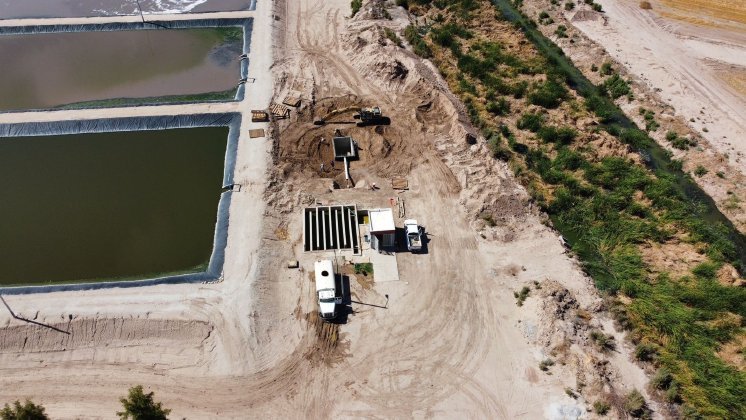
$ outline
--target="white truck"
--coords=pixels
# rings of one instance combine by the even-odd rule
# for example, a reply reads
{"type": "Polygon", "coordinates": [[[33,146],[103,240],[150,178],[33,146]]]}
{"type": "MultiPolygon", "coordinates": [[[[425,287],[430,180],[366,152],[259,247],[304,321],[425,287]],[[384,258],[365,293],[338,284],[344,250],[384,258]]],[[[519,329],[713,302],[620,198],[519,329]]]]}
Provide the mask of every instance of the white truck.
{"type": "Polygon", "coordinates": [[[341,298],[337,298],[335,275],[332,260],[315,261],[315,280],[319,306],[320,318],[327,320],[332,319],[336,317],[336,305],[341,303],[341,298]]]}
{"type": "Polygon", "coordinates": [[[422,250],[422,231],[418,224],[416,220],[412,219],[408,219],[404,221],[404,226],[406,234],[406,239],[407,247],[410,252],[418,252],[422,250]]]}

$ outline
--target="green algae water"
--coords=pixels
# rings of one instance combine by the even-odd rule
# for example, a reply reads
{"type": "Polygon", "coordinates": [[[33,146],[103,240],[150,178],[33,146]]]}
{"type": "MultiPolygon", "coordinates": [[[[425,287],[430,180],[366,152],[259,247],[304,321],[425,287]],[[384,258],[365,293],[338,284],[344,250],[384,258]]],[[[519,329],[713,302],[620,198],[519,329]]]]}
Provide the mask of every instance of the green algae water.
{"type": "Polygon", "coordinates": [[[64,105],[84,102],[96,106],[112,105],[106,101],[116,100],[114,105],[126,105],[129,98],[132,103],[142,103],[141,98],[152,98],[151,102],[181,102],[200,99],[199,95],[221,92],[224,99],[232,99],[240,76],[240,66],[238,58],[242,51],[242,40],[235,36],[236,28],[200,28],[190,29],[110,31],[96,32],[67,32],[13,35],[0,35],[0,59],[3,75],[0,79],[0,111],[53,108],[64,105]]]}
{"type": "Polygon", "coordinates": [[[218,127],[12,138],[0,138],[0,285],[41,284],[122,279],[146,278],[169,273],[203,271],[210,258],[221,190],[228,133],[228,127],[218,127]]]}

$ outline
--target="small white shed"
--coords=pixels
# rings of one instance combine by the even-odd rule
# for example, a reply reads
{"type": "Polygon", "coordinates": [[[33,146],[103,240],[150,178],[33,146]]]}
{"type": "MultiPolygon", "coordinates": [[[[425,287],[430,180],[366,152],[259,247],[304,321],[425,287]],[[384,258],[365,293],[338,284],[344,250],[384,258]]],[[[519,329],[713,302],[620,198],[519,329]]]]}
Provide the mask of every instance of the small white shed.
{"type": "Polygon", "coordinates": [[[371,246],[373,249],[380,250],[386,248],[393,248],[396,242],[395,237],[396,228],[392,209],[388,208],[389,209],[377,209],[369,210],[369,231],[371,235],[371,246]]]}

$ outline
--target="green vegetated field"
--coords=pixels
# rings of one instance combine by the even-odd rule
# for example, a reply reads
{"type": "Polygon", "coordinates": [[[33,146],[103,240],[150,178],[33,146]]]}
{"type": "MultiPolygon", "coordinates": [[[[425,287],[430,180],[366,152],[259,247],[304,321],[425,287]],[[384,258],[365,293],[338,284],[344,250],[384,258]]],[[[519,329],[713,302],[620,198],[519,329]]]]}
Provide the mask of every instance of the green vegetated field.
{"type": "MultiPolygon", "coordinates": [[[[400,0],[396,3],[427,19],[427,25],[407,27],[403,35],[418,55],[432,60],[464,103],[474,125],[481,129],[496,159],[507,160],[515,175],[551,218],[555,227],[566,237],[605,297],[608,309],[636,346],[635,357],[658,370],[650,384],[656,394],[685,418],[746,418],[746,375],[742,370],[744,348],[736,348],[734,359],[727,362],[722,349],[742,342],[746,312],[746,288],[723,285],[717,278],[725,273],[744,270],[744,239],[682,169],[680,164],[650,138],[648,132],[658,129],[654,114],[646,115],[646,128],[637,128],[613,102],[632,95],[627,82],[606,62],[595,67],[606,79],[600,87],[592,84],[574,67],[561,50],[536,29],[537,24],[521,14],[508,0],[457,0],[400,0]],[[656,263],[655,253],[665,249],[691,251],[698,258],[673,270],[656,263]]],[[[644,417],[648,413],[628,410],[633,416],[644,417]]]]}

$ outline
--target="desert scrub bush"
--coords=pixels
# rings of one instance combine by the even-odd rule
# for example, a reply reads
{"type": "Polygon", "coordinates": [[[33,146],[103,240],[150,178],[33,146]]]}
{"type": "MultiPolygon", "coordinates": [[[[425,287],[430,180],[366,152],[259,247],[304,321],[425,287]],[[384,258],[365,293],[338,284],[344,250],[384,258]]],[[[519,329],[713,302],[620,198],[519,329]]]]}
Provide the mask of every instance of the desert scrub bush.
{"type": "Polygon", "coordinates": [[[600,351],[604,352],[613,350],[617,347],[613,336],[607,335],[599,330],[594,330],[590,332],[590,337],[600,351]]]}
{"type": "Polygon", "coordinates": [[[664,392],[662,393],[666,401],[670,403],[681,403],[680,386],[669,369],[665,367],[657,371],[650,381],[650,387],[656,390],[664,392]]]}
{"type": "Polygon", "coordinates": [[[353,17],[358,13],[362,6],[362,0],[352,0],[351,3],[352,15],[353,17]]]}
{"type": "Polygon", "coordinates": [[[591,6],[594,11],[599,12],[603,12],[603,10],[602,5],[597,3],[593,3],[591,6]]]}
{"type": "Polygon", "coordinates": [[[460,42],[455,38],[469,39],[473,37],[472,32],[468,30],[462,25],[454,23],[449,23],[441,26],[432,28],[430,34],[431,39],[437,44],[444,47],[449,48],[455,53],[460,47],[460,42]]]}
{"type": "Polygon", "coordinates": [[[571,1],[564,3],[564,9],[567,11],[572,11],[575,7],[575,3],[571,1]]]}
{"type": "Polygon", "coordinates": [[[517,128],[523,130],[528,130],[532,132],[537,132],[543,127],[544,119],[544,115],[537,113],[523,113],[517,122],[516,125],[517,128]]]}
{"type": "Polygon", "coordinates": [[[557,143],[563,145],[567,145],[573,142],[577,135],[577,131],[570,127],[562,127],[558,128],[553,126],[545,126],[540,129],[538,133],[540,139],[545,142],[552,143],[557,143]]]}
{"type": "Polygon", "coordinates": [[[545,359],[540,362],[539,367],[540,370],[545,372],[549,370],[549,368],[555,364],[555,362],[551,359],[545,359]]]}
{"type": "Polygon", "coordinates": [[[566,38],[568,37],[566,31],[567,33],[567,27],[563,25],[559,25],[554,32],[557,37],[562,38],[566,38]]]}
{"type": "Polygon", "coordinates": [[[615,73],[610,77],[605,80],[602,86],[608,94],[612,99],[616,99],[622,96],[630,94],[631,90],[628,82],[621,78],[619,74],[615,73]]]}
{"type": "Polygon", "coordinates": [[[699,165],[695,168],[694,173],[694,175],[698,177],[701,177],[705,175],[709,172],[703,165],[699,165]]]}
{"type": "Polygon", "coordinates": [[[648,1],[642,1],[639,3],[639,7],[644,10],[648,10],[652,9],[652,6],[650,2],[648,1]]]}
{"type": "Polygon", "coordinates": [[[517,300],[516,304],[520,307],[521,306],[522,306],[526,298],[529,296],[530,292],[530,288],[526,286],[525,286],[519,291],[521,292],[514,292],[514,296],[517,300]]]}
{"type": "Polygon", "coordinates": [[[419,32],[416,26],[410,25],[405,28],[404,34],[405,38],[410,45],[412,45],[413,51],[419,56],[425,58],[432,58],[432,51],[430,47],[419,32]]]}
{"type": "Polygon", "coordinates": [[[609,412],[611,407],[609,403],[605,401],[601,400],[598,400],[593,403],[593,412],[601,416],[605,416],[609,412]]]}
{"type": "Polygon", "coordinates": [[[566,98],[568,93],[563,84],[552,78],[548,78],[547,80],[541,83],[537,83],[533,85],[531,90],[528,94],[528,99],[531,104],[537,105],[549,109],[557,108],[566,98]]]}
{"type": "Polygon", "coordinates": [[[355,274],[361,274],[365,276],[369,274],[373,274],[373,267],[372,263],[358,263],[354,264],[354,270],[355,274]]]}
{"type": "Polygon", "coordinates": [[[384,33],[385,37],[393,42],[396,46],[401,47],[402,47],[402,41],[396,33],[395,31],[389,28],[384,28],[384,33]]]}
{"type": "Polygon", "coordinates": [[[657,346],[649,343],[641,343],[636,346],[635,351],[635,358],[640,361],[651,362],[657,359],[658,355],[658,351],[657,346]]]}
{"type": "Polygon", "coordinates": [[[647,110],[644,108],[640,107],[638,111],[640,115],[642,115],[645,121],[645,130],[648,132],[654,132],[659,128],[659,124],[654,120],[655,113],[651,110],[647,110]]]}
{"type": "Polygon", "coordinates": [[[603,63],[602,64],[600,70],[600,74],[605,76],[609,76],[613,74],[614,70],[613,69],[613,65],[611,62],[607,61],[603,63]]]}
{"type": "Polygon", "coordinates": [[[510,104],[506,99],[501,97],[495,101],[491,101],[487,103],[486,108],[487,111],[495,115],[503,116],[509,114],[511,109],[510,104]]]}
{"type": "Polygon", "coordinates": [[[644,398],[638,390],[635,389],[626,395],[624,403],[624,408],[627,413],[634,418],[639,418],[646,419],[650,418],[650,411],[644,398]]]}

